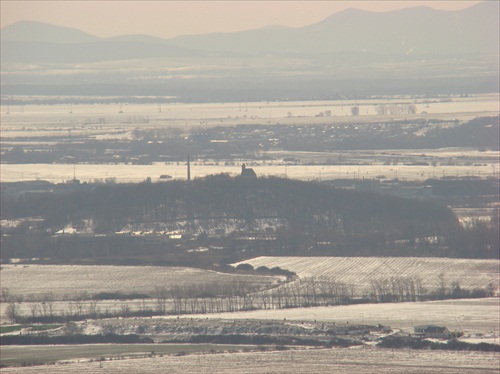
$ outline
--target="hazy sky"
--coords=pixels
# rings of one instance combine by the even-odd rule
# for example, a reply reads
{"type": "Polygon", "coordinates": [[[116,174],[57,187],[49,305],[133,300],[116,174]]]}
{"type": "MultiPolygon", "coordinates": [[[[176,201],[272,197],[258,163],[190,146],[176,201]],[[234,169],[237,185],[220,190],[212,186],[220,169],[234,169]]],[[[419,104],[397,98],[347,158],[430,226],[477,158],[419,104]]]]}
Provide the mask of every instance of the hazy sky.
{"type": "Polygon", "coordinates": [[[445,10],[459,10],[473,5],[481,1],[407,1],[403,0],[379,1],[259,1],[134,1],[63,0],[59,1],[7,0],[0,0],[1,14],[1,26],[3,27],[21,20],[35,20],[62,26],[74,27],[96,36],[105,37],[128,34],[147,34],[166,38],[186,34],[199,34],[213,32],[229,32],[275,25],[298,27],[317,22],[332,14],[348,8],[356,8],[380,12],[422,5],[445,10]]]}

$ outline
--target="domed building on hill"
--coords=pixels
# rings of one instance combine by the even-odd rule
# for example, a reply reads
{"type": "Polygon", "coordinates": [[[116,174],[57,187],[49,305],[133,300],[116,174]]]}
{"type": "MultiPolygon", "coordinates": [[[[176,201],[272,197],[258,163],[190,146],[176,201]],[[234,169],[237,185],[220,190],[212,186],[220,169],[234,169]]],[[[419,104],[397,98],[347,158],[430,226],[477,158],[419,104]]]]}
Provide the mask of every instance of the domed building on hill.
{"type": "Polygon", "coordinates": [[[255,171],[251,168],[246,168],[246,166],[243,162],[242,167],[241,176],[244,177],[256,178],[257,177],[255,171]]]}

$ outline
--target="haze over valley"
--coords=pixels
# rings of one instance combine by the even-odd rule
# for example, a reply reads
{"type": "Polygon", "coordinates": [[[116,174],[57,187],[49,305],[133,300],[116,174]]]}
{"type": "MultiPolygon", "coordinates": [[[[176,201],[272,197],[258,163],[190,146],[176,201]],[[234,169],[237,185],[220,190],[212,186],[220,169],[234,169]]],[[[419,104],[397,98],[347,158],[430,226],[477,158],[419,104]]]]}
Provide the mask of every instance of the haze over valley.
{"type": "Polygon", "coordinates": [[[419,95],[498,92],[498,58],[499,52],[498,1],[486,1],[460,11],[442,11],[421,6],[384,13],[350,9],[332,15],[317,23],[298,28],[272,27],[238,32],[180,36],[168,39],[143,35],[126,35],[108,38],[100,38],[76,29],[29,21],[22,21],[2,28],[1,39],[2,85],[3,103],[10,95],[145,96],[173,96],[182,101],[237,101],[333,99],[374,95],[412,94],[419,95]]]}
{"type": "Polygon", "coordinates": [[[301,372],[377,373],[412,372],[494,373],[498,371],[500,296],[500,141],[499,2],[255,2],[2,2],[0,137],[0,297],[1,373],[110,372],[301,372]],[[296,9],[309,9],[312,14],[298,13],[299,24],[291,22],[296,9]],[[147,34],[160,18],[163,32],[147,34]],[[245,22],[233,25],[243,11],[245,22]],[[287,26],[275,26],[288,16],[287,26]]]}

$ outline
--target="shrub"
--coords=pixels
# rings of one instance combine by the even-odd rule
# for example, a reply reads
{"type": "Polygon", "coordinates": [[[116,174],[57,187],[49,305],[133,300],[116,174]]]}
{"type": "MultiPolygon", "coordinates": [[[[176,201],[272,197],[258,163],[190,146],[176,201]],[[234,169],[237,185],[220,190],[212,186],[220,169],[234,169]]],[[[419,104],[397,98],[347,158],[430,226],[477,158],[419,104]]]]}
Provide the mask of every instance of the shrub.
{"type": "Polygon", "coordinates": [[[238,270],[250,271],[254,270],[254,268],[253,266],[249,264],[243,263],[244,264],[240,264],[235,268],[238,270]]]}

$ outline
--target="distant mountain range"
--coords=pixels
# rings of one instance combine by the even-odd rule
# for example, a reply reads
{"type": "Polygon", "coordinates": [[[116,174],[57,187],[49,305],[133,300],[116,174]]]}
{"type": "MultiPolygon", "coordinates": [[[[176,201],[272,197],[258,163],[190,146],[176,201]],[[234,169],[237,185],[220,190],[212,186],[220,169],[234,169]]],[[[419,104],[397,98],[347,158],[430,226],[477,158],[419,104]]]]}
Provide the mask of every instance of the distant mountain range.
{"type": "Polygon", "coordinates": [[[129,35],[110,38],[100,38],[73,28],[62,27],[35,21],[21,21],[1,29],[1,58],[3,62],[48,63],[61,63],[88,62],[145,58],[174,57],[194,57],[204,55],[204,52],[193,51],[170,44],[167,40],[155,37],[143,35],[129,35]]]}
{"type": "Polygon", "coordinates": [[[1,28],[1,62],[50,63],[71,63],[146,58],[223,56],[228,57],[258,56],[267,55],[316,56],[346,54],[370,54],[404,56],[411,55],[442,55],[484,54],[499,55],[499,1],[485,1],[474,6],[458,11],[444,11],[423,7],[418,7],[383,13],[377,13],[351,9],[334,14],[320,22],[301,28],[279,27],[268,27],[240,32],[182,36],[166,39],[144,35],[128,35],[110,38],[100,38],[73,28],[62,27],[34,21],[23,21],[1,28]]]}
{"type": "Polygon", "coordinates": [[[76,29],[31,21],[22,21],[0,29],[1,49],[2,101],[11,95],[144,96],[168,96],[183,101],[313,100],[370,95],[419,95],[499,92],[499,33],[500,4],[497,0],[484,2],[459,11],[444,11],[418,7],[383,13],[351,9],[331,15],[320,22],[299,28],[272,26],[239,32],[181,36],[167,39],[145,35],[125,35],[108,38],[101,38],[76,29]]]}
{"type": "Polygon", "coordinates": [[[386,54],[451,54],[474,53],[498,53],[499,43],[499,1],[487,1],[469,8],[455,12],[435,10],[427,7],[419,7],[384,13],[377,13],[354,9],[349,9],[335,14],[318,23],[300,28],[266,28],[235,33],[221,33],[197,36],[181,36],[171,41],[174,45],[209,51],[229,50],[244,53],[284,53],[313,54],[359,52],[386,54]]]}

